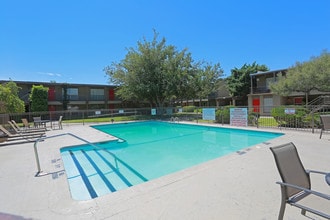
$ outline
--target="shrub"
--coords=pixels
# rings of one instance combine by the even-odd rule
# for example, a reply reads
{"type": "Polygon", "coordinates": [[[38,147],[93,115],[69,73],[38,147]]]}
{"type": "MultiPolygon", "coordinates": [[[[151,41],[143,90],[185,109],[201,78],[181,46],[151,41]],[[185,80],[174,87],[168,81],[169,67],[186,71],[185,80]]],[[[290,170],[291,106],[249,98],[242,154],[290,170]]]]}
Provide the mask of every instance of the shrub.
{"type": "Polygon", "coordinates": [[[47,87],[43,87],[43,85],[38,85],[40,86],[33,85],[30,96],[31,106],[31,110],[32,112],[36,112],[47,111],[48,109],[48,89],[47,87]]]}
{"type": "Polygon", "coordinates": [[[251,125],[256,126],[260,116],[259,113],[255,112],[249,112],[248,115],[248,124],[251,125]]]}
{"type": "Polygon", "coordinates": [[[234,106],[225,106],[221,108],[216,111],[216,122],[219,123],[229,124],[230,122],[230,108],[236,107],[234,106]]]}
{"type": "Polygon", "coordinates": [[[194,113],[202,113],[202,108],[196,108],[194,111],[194,113]]]}
{"type": "Polygon", "coordinates": [[[196,107],[194,106],[184,106],[183,108],[183,112],[194,112],[194,111],[196,107]]]}
{"type": "Polygon", "coordinates": [[[305,127],[311,120],[311,116],[307,116],[309,111],[305,108],[301,106],[280,106],[272,109],[271,114],[278,123],[280,126],[289,127],[305,127]],[[290,114],[286,113],[286,109],[295,109],[294,114],[290,114]]]}

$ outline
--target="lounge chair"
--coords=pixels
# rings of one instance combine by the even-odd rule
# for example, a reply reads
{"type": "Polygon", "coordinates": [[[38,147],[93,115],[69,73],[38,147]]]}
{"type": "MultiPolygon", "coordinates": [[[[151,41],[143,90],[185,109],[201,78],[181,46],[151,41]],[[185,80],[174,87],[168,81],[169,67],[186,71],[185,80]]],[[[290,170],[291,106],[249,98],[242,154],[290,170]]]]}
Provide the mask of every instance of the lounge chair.
{"type": "Polygon", "coordinates": [[[16,133],[32,133],[44,131],[44,129],[35,129],[31,128],[27,129],[23,129],[13,120],[9,121],[8,122],[8,123],[16,133]]]}
{"type": "Polygon", "coordinates": [[[323,131],[330,131],[330,115],[320,115],[321,127],[322,125],[321,129],[320,138],[321,139],[323,131]]]}
{"type": "Polygon", "coordinates": [[[24,139],[28,140],[37,138],[41,137],[45,135],[45,132],[41,132],[27,133],[23,133],[13,134],[4,127],[1,124],[0,127],[0,131],[2,131],[7,137],[8,138],[7,141],[12,140],[24,139]]]}
{"type": "MultiPolygon", "coordinates": [[[[292,142],[285,144],[270,148],[274,156],[276,164],[282,180],[282,182],[275,182],[279,185],[280,183],[282,196],[281,205],[278,218],[279,220],[283,219],[286,203],[301,209],[301,214],[305,216],[306,211],[323,217],[329,219],[330,219],[330,213],[325,213],[320,211],[315,208],[308,207],[299,202],[308,196],[313,195],[320,199],[318,204],[322,204],[320,202],[329,202],[330,198],[330,195],[325,194],[312,190],[311,187],[310,173],[314,173],[324,175],[326,179],[329,175],[329,173],[318,171],[309,170],[305,170],[302,163],[300,159],[296,147],[292,142]]],[[[326,182],[330,185],[330,180],[326,182]]]]}
{"type": "Polygon", "coordinates": [[[26,118],[22,118],[21,120],[25,128],[30,128],[30,125],[27,119],[26,118]]]}

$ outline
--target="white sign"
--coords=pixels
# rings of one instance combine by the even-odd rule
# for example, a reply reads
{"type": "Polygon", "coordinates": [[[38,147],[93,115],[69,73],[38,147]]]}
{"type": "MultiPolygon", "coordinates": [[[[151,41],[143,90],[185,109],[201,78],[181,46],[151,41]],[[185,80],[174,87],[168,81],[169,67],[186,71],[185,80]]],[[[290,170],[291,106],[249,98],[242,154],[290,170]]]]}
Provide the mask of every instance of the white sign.
{"type": "Polygon", "coordinates": [[[151,115],[156,115],[156,109],[151,109],[151,115]]]}
{"type": "Polygon", "coordinates": [[[295,109],[293,108],[286,108],[285,110],[285,114],[295,114],[295,109]]]}
{"type": "Polygon", "coordinates": [[[248,122],[247,112],[247,108],[230,108],[230,125],[235,126],[247,126],[248,122]]]}
{"type": "Polygon", "coordinates": [[[121,114],[124,113],[124,110],[119,110],[120,115],[121,114]]]}
{"type": "Polygon", "coordinates": [[[202,113],[203,111],[203,120],[215,120],[215,108],[203,108],[202,113]]]}
{"type": "Polygon", "coordinates": [[[95,115],[100,115],[101,113],[101,111],[95,111],[95,115]]]}

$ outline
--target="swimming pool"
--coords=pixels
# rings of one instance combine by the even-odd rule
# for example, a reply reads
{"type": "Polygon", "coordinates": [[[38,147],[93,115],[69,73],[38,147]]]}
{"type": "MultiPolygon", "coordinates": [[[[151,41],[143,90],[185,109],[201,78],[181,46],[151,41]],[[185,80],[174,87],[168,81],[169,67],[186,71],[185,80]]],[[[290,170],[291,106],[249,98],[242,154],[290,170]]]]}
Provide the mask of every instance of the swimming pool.
{"type": "Polygon", "coordinates": [[[280,133],[276,133],[217,127],[150,121],[145,122],[137,122],[118,124],[113,124],[93,126],[94,128],[117,137],[119,140],[98,143],[67,147],[61,148],[61,153],[69,184],[72,197],[77,200],[87,200],[132,186],[193,166],[269,140],[283,135],[280,133]]]}

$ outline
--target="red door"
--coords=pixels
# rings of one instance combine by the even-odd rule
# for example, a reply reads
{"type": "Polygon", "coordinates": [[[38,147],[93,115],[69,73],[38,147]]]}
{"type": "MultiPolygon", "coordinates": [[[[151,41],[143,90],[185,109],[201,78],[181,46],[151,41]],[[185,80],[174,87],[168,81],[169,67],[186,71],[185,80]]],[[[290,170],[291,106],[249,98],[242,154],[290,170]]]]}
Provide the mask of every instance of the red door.
{"type": "Polygon", "coordinates": [[[55,99],[55,87],[49,87],[48,92],[48,101],[54,101],[55,99]]]}
{"type": "Polygon", "coordinates": [[[260,111],[260,99],[258,98],[254,98],[252,102],[253,108],[253,112],[255,112],[259,113],[260,111]]]}
{"type": "MultiPolygon", "coordinates": [[[[111,101],[115,100],[115,93],[114,89],[110,89],[109,92],[109,100],[111,101]]],[[[110,104],[109,107],[110,109],[114,109],[115,108],[114,104],[110,104]]]]}

